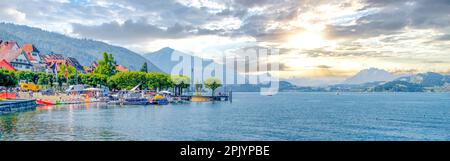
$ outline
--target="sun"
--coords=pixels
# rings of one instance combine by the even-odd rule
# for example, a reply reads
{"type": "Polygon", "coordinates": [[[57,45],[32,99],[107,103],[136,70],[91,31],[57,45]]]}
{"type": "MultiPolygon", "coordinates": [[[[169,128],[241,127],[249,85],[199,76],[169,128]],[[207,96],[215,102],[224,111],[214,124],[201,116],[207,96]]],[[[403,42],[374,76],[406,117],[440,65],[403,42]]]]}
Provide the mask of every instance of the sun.
{"type": "Polygon", "coordinates": [[[322,34],[319,32],[306,31],[304,32],[298,33],[290,36],[288,37],[286,45],[289,47],[293,48],[302,49],[311,49],[318,48],[322,47],[326,45],[326,41],[323,38],[322,34]]]}

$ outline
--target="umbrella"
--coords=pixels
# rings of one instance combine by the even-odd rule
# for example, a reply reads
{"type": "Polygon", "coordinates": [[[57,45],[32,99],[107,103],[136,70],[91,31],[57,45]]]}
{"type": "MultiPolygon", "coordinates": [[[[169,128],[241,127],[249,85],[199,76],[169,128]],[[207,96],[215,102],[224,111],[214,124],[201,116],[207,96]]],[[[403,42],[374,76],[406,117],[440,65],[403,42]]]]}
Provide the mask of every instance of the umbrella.
{"type": "Polygon", "coordinates": [[[96,88],[88,88],[83,90],[87,91],[102,91],[102,89],[96,88]]]}
{"type": "Polygon", "coordinates": [[[171,92],[167,91],[161,91],[158,93],[165,94],[171,94],[171,92]]]}

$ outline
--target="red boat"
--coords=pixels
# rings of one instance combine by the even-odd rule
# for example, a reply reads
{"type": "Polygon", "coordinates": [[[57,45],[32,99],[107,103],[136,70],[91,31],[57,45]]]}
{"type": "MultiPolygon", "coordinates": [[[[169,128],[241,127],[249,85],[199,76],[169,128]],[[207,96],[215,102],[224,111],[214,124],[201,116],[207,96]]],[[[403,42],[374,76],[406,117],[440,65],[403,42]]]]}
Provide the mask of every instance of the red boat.
{"type": "Polygon", "coordinates": [[[54,105],[56,104],[51,102],[45,101],[44,101],[41,99],[37,99],[36,102],[37,104],[44,105],[54,105]]]}

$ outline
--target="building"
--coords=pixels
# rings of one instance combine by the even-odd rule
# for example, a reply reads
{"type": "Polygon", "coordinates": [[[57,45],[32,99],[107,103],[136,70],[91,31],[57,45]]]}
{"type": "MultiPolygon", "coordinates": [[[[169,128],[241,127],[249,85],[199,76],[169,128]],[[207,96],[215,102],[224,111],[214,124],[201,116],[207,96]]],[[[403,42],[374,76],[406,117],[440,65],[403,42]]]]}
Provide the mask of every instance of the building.
{"type": "Polygon", "coordinates": [[[71,57],[67,57],[66,60],[67,60],[67,64],[71,66],[73,66],[79,71],[83,71],[84,73],[84,69],[83,67],[79,62],[77,59],[71,57]]]}
{"type": "Polygon", "coordinates": [[[98,63],[94,61],[91,65],[92,66],[86,66],[84,70],[85,70],[85,73],[93,73],[96,67],[97,68],[98,67],[98,63]]]}
{"type": "Polygon", "coordinates": [[[118,71],[123,72],[129,72],[129,69],[121,65],[117,65],[116,68],[118,71]]]}
{"type": "Polygon", "coordinates": [[[5,60],[4,59],[0,61],[0,69],[5,69],[11,71],[16,71],[16,69],[5,60]]]}
{"type": "Polygon", "coordinates": [[[5,60],[7,62],[17,70],[30,71],[32,71],[33,65],[30,60],[28,56],[19,46],[16,41],[0,41],[0,59],[1,61],[5,60]]]}
{"type": "Polygon", "coordinates": [[[46,64],[44,60],[43,60],[41,55],[39,51],[34,45],[30,44],[24,44],[21,49],[23,50],[28,57],[33,66],[32,71],[35,72],[45,72],[46,70],[46,64]]]}
{"type": "Polygon", "coordinates": [[[83,66],[74,58],[70,57],[67,58],[65,57],[61,54],[56,54],[53,53],[43,56],[43,60],[44,60],[47,66],[47,68],[51,68],[50,69],[54,68],[58,71],[60,71],[59,66],[63,64],[66,65],[70,66],[74,66],[78,71],[84,72],[83,66]]]}

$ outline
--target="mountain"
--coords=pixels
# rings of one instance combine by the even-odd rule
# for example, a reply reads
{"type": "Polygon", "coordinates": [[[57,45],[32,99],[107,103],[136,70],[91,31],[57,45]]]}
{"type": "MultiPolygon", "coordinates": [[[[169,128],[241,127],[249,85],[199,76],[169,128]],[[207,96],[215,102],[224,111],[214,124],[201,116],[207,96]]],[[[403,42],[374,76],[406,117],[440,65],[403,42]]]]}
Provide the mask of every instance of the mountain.
{"type": "Polygon", "coordinates": [[[442,91],[447,88],[450,84],[450,76],[444,75],[437,73],[429,72],[427,73],[422,73],[411,76],[403,77],[400,78],[395,80],[378,86],[373,89],[375,91],[382,91],[403,92],[414,92],[437,91],[442,91]]]}
{"type": "MultiPolygon", "coordinates": [[[[196,72],[198,68],[194,68],[194,60],[201,60],[202,64],[203,71],[208,66],[223,66],[224,70],[224,75],[225,79],[222,80],[228,80],[225,78],[230,78],[234,77],[234,81],[237,82],[238,78],[240,80],[256,79],[256,77],[260,75],[252,75],[246,76],[242,74],[235,74],[235,72],[229,72],[234,70],[227,69],[225,65],[217,63],[210,59],[205,59],[178,51],[169,47],[165,47],[157,51],[145,54],[143,56],[150,61],[157,67],[166,73],[172,73],[172,71],[177,65],[182,63],[184,57],[185,58],[191,59],[191,65],[192,71],[196,72]],[[172,61],[172,56],[181,56],[181,59],[177,61],[172,61]]],[[[227,84],[227,88],[236,91],[259,91],[260,88],[265,87],[265,85],[260,83],[261,84],[236,84],[232,82],[224,82],[227,84]]],[[[292,85],[289,83],[284,81],[280,81],[282,87],[289,87],[292,85]]],[[[191,78],[194,78],[194,73],[189,76],[191,79],[191,83],[197,83],[191,78]]]]}
{"type": "Polygon", "coordinates": [[[375,68],[368,68],[370,69],[365,69],[356,74],[356,75],[349,78],[345,80],[342,84],[362,84],[372,82],[386,81],[385,82],[394,80],[400,76],[394,75],[384,70],[375,68]]]}
{"type": "Polygon", "coordinates": [[[97,61],[102,58],[102,53],[107,52],[113,54],[117,63],[126,67],[132,70],[139,70],[144,62],[147,62],[149,71],[161,72],[162,71],[140,55],[127,49],[120,47],[107,44],[103,42],[85,39],[79,39],[70,37],[60,34],[46,31],[36,28],[26,26],[7,23],[0,23],[0,39],[5,40],[12,40],[18,42],[20,46],[26,43],[32,43],[37,47],[42,54],[56,53],[75,58],[83,65],[91,65],[92,61],[97,61]]]}
{"type": "MultiPolygon", "coordinates": [[[[194,62],[196,60],[201,60],[202,64],[201,66],[203,70],[210,65],[215,66],[222,66],[224,67],[224,71],[229,71],[229,69],[225,69],[225,67],[223,64],[219,64],[210,59],[203,59],[199,57],[184,53],[176,50],[169,47],[165,47],[157,51],[149,53],[143,55],[146,59],[150,61],[157,67],[166,73],[172,73],[172,71],[178,64],[182,64],[183,60],[181,59],[186,58],[191,59],[191,64],[190,64],[193,71],[196,72],[197,67],[195,67],[194,62]],[[181,57],[178,61],[174,61],[172,60],[172,56],[181,56],[181,57]]],[[[225,75],[226,78],[235,77],[234,72],[226,72],[225,75]]],[[[241,79],[246,79],[243,75],[237,74],[235,78],[235,82],[238,78],[241,79]]],[[[194,76],[195,75],[191,74],[190,78],[193,78],[194,76]]],[[[193,79],[191,83],[195,83],[193,79]]]]}
{"type": "Polygon", "coordinates": [[[441,86],[445,84],[446,83],[450,83],[449,76],[442,75],[438,73],[428,72],[426,73],[422,73],[415,75],[412,76],[399,78],[398,81],[403,81],[416,84],[419,84],[425,87],[430,87],[441,86]]]}
{"type": "MultiPolygon", "coordinates": [[[[179,63],[183,60],[180,59],[179,61],[172,61],[172,56],[174,55],[191,58],[192,60],[197,59],[201,60],[201,58],[184,53],[176,50],[169,47],[165,47],[157,51],[149,53],[143,55],[146,59],[153,63],[153,64],[164,72],[167,73],[171,73],[172,69],[179,63]]],[[[202,64],[203,68],[209,65],[214,62],[213,61],[208,59],[203,59],[202,64]]]]}

